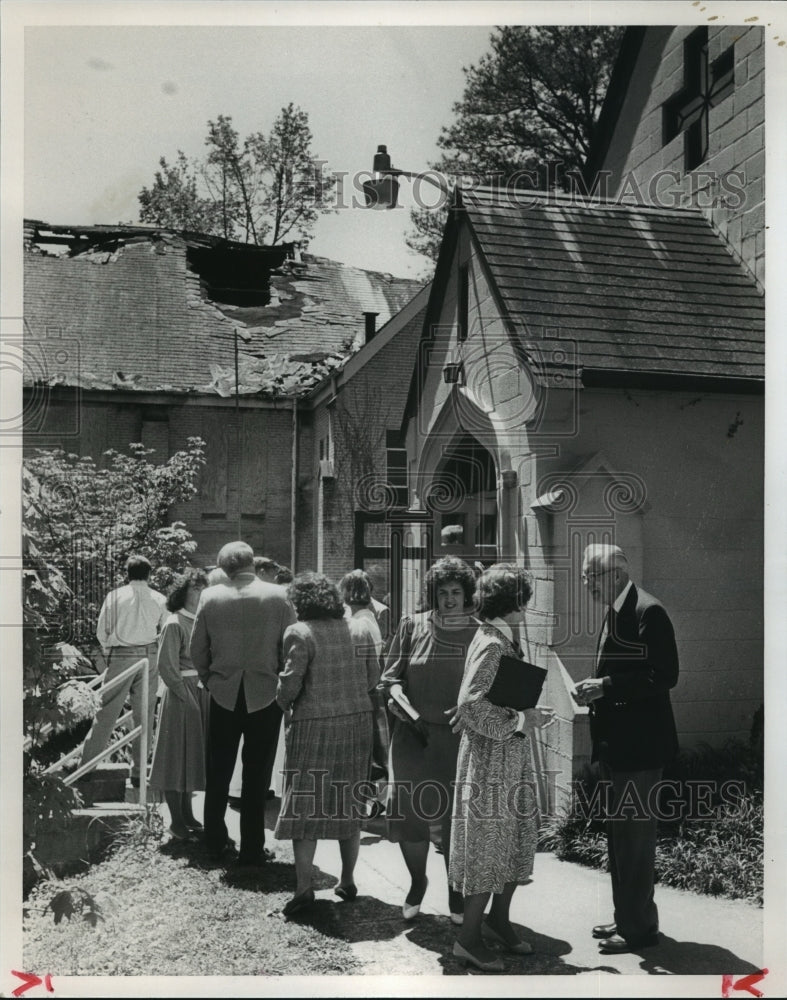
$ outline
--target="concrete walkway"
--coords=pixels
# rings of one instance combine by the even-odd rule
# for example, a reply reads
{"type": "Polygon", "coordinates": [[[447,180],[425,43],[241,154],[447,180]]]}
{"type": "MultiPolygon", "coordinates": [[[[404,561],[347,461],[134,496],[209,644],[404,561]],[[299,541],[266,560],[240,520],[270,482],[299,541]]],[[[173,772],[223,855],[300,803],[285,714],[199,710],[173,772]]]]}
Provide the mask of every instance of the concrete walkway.
{"type": "MultiPolygon", "coordinates": [[[[506,975],[554,975],[605,976],[663,974],[745,975],[762,969],[763,910],[749,903],[705,896],[661,886],[656,887],[662,934],[661,943],[638,954],[602,955],[590,932],[593,925],[613,919],[609,875],[557,859],[552,854],[537,854],[533,882],[516,890],[512,905],[512,920],[536,950],[531,957],[506,956],[506,975]]],[[[366,975],[459,975],[467,971],[450,954],[456,931],[448,918],[446,877],[443,857],[430,848],[428,867],[429,886],[418,919],[408,924],[402,918],[401,907],[409,882],[399,848],[385,839],[379,820],[363,833],[356,877],[360,895],[354,903],[341,903],[333,893],[340,867],[337,843],[319,842],[315,856],[316,906],[296,919],[308,922],[327,934],[348,940],[366,975]]],[[[290,843],[275,842],[272,835],[279,800],[272,800],[268,813],[268,845],[281,860],[292,858],[290,843]]],[[[228,808],[227,819],[231,837],[239,838],[239,814],[228,808]]],[[[195,814],[201,815],[201,797],[195,796],[195,814]]]]}

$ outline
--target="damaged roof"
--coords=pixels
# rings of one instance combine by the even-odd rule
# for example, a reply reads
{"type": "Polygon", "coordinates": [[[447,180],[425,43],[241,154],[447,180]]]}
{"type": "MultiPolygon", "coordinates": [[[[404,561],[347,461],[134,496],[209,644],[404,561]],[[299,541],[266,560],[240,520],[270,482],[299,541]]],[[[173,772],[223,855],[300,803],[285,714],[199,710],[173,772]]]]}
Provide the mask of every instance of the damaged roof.
{"type": "Polygon", "coordinates": [[[30,221],[25,223],[25,318],[29,337],[45,347],[69,342],[71,349],[45,352],[61,359],[35,375],[37,381],[99,389],[235,394],[235,344],[239,354],[239,391],[244,394],[304,394],[337,369],[365,342],[365,313],[374,313],[379,328],[416,294],[423,283],[355,267],[304,253],[297,260],[293,245],[259,247],[199,234],[141,226],[66,227],[30,221]]]}

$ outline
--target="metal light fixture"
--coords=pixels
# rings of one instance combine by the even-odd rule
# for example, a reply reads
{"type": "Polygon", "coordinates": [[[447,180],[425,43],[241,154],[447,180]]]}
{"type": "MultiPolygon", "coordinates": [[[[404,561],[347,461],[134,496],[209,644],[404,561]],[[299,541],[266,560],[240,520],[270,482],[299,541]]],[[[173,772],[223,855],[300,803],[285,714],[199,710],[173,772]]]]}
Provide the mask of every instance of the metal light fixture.
{"type": "Polygon", "coordinates": [[[393,168],[386,145],[379,145],[373,160],[372,179],[363,183],[366,206],[377,209],[392,209],[396,207],[399,188],[398,177],[422,180],[433,185],[446,195],[451,192],[445,180],[439,180],[440,175],[433,171],[417,173],[393,168]]]}
{"type": "Polygon", "coordinates": [[[464,385],[464,363],[460,361],[446,364],[442,371],[443,373],[444,382],[448,384],[455,384],[464,385]]]}

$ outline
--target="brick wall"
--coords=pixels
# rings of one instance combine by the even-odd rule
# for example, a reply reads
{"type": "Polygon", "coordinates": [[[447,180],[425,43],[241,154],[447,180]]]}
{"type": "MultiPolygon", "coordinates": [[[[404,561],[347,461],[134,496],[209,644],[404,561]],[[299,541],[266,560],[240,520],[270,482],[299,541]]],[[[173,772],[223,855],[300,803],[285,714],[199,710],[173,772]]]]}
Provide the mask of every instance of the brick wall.
{"type": "Polygon", "coordinates": [[[96,458],[102,464],[100,453],[111,448],[125,453],[129,444],[141,441],[148,447],[156,448],[155,460],[161,461],[186,446],[188,437],[201,436],[206,442],[210,462],[201,475],[198,494],[188,503],[176,505],[170,512],[171,520],[183,520],[198,543],[197,562],[213,563],[219,547],[240,535],[260,554],[265,554],[285,564],[290,564],[292,410],[285,403],[276,408],[241,408],[239,425],[232,400],[211,407],[190,401],[168,405],[137,401],[132,397],[116,402],[94,400],[84,391],[78,404],[64,399],[49,404],[44,424],[38,433],[25,436],[25,451],[38,447],[62,447],[67,451],[96,458]],[[75,406],[80,416],[78,436],[58,435],[56,428],[72,424],[75,406]]]}
{"type": "Polygon", "coordinates": [[[664,145],[662,133],[662,108],[683,86],[683,43],[695,26],[683,26],[674,28],[648,28],[603,168],[612,171],[611,194],[620,197],[624,188],[634,197],[634,184],[648,202],[658,201],[666,207],[693,205],[699,207],[761,284],[764,280],[764,183],[765,161],[764,128],[764,30],[761,26],[708,27],[708,54],[710,63],[733,46],[735,83],[733,93],[709,111],[709,136],[708,157],[698,168],[688,173],[684,169],[684,141],[682,133],[664,145]],[[658,173],[675,170],[680,179],[657,180],[658,173]],[[742,171],[743,179],[730,176],[732,171],[742,171]]]}

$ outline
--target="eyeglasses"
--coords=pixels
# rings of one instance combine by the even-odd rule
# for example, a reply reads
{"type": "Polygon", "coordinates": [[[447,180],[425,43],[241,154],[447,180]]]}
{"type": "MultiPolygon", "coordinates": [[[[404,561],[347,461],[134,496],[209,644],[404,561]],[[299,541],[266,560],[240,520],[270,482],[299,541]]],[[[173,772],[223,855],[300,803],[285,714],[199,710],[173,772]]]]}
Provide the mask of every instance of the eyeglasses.
{"type": "Polygon", "coordinates": [[[584,583],[588,583],[595,582],[598,578],[607,574],[613,571],[615,567],[612,567],[605,570],[596,572],[592,571],[587,573],[583,572],[581,578],[584,583]]]}

